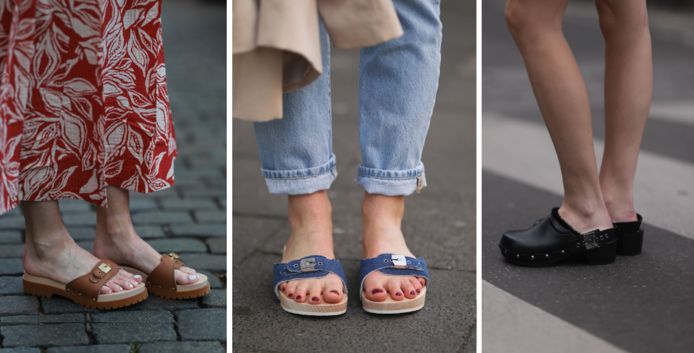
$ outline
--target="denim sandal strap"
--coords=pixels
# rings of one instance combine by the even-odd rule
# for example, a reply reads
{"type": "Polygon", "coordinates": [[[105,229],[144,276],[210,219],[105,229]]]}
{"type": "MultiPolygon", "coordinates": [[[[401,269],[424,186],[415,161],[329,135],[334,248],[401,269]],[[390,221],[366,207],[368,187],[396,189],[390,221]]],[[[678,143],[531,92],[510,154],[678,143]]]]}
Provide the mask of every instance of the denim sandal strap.
{"type": "Polygon", "coordinates": [[[278,263],[273,266],[274,279],[273,283],[275,294],[279,296],[279,285],[284,282],[297,279],[314,278],[323,277],[331,273],[338,275],[342,281],[345,291],[347,291],[346,277],[342,266],[339,260],[335,259],[329,259],[323,256],[317,255],[312,255],[296,260],[291,261],[287,263],[278,263]]]}
{"type": "Polygon", "coordinates": [[[366,277],[372,272],[377,270],[385,274],[391,275],[414,276],[426,278],[428,284],[430,280],[426,261],[422,258],[415,258],[397,254],[383,253],[374,258],[360,260],[360,273],[359,277],[360,285],[360,293],[363,289],[363,284],[366,277]]]}

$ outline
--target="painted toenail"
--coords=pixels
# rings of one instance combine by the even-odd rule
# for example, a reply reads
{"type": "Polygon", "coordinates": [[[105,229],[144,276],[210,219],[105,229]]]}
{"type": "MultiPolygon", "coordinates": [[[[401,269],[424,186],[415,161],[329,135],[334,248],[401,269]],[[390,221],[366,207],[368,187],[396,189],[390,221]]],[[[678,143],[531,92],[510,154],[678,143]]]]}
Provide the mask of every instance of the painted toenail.
{"type": "Polygon", "coordinates": [[[296,298],[297,300],[301,300],[302,296],[301,295],[297,295],[296,298]]]}
{"type": "Polygon", "coordinates": [[[188,279],[191,280],[195,280],[199,277],[195,274],[190,274],[189,276],[188,274],[188,279]]]}
{"type": "Polygon", "coordinates": [[[141,279],[142,277],[142,276],[135,274],[137,275],[133,275],[133,278],[137,279],[141,279]]]}
{"type": "Polygon", "coordinates": [[[398,296],[402,296],[402,293],[398,292],[394,295],[398,296]]]}
{"type": "Polygon", "coordinates": [[[293,293],[290,293],[286,295],[290,298],[293,298],[293,293]]]}
{"type": "Polygon", "coordinates": [[[416,293],[414,290],[412,291],[410,291],[410,295],[415,295],[416,293]]]}
{"type": "Polygon", "coordinates": [[[317,302],[318,300],[319,302],[319,298],[317,297],[313,297],[312,300],[313,301],[317,302]]]}
{"type": "Polygon", "coordinates": [[[372,289],[372,294],[376,294],[381,293],[384,291],[381,289],[374,289],[373,291],[372,289]]]}

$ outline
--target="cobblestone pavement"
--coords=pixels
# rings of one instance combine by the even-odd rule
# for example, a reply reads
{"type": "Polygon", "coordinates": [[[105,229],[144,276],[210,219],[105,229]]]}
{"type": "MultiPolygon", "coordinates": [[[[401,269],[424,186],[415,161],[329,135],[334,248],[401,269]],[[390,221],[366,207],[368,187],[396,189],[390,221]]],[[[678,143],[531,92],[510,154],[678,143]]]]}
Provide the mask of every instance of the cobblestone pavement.
{"type": "MultiPolygon", "coordinates": [[[[525,227],[561,202],[562,186],[558,163],[550,140],[531,90],[523,64],[504,23],[504,0],[484,1],[483,16],[483,97],[483,228],[481,241],[482,253],[483,346],[486,352],[676,352],[691,351],[694,346],[691,325],[694,315],[694,282],[691,275],[694,247],[694,186],[691,181],[694,176],[694,78],[694,28],[691,24],[694,9],[675,9],[652,6],[648,12],[653,42],[654,74],[654,99],[641,150],[635,185],[635,206],[644,218],[645,235],[643,253],[637,257],[619,256],[613,264],[606,266],[589,266],[573,263],[542,269],[513,266],[504,261],[497,246],[500,236],[505,230],[525,227]]],[[[571,1],[564,23],[565,32],[585,76],[592,106],[596,149],[599,156],[605,143],[603,86],[604,66],[603,42],[593,1],[571,1]]]]}
{"type": "MultiPolygon", "coordinates": [[[[176,185],[172,189],[149,195],[133,195],[132,208],[138,232],[159,251],[180,253],[186,263],[208,275],[213,288],[210,295],[198,300],[172,301],[151,297],[145,302],[123,310],[104,312],[85,309],[61,298],[40,299],[23,295],[21,282],[22,262],[23,219],[17,209],[0,219],[0,319],[1,353],[66,353],[99,352],[105,353],[224,352],[226,345],[226,211],[225,124],[225,8],[222,2],[182,0],[167,0],[164,4],[164,31],[170,94],[179,150],[176,168],[176,185]]],[[[61,201],[65,221],[74,238],[88,250],[91,246],[95,216],[92,207],[83,201],[61,201]]]]}
{"type": "Polygon", "coordinates": [[[233,351],[238,353],[327,351],[334,352],[475,352],[475,71],[475,1],[442,1],[444,30],[442,71],[438,99],[423,159],[427,169],[428,188],[421,193],[408,198],[408,208],[404,228],[411,251],[428,259],[432,272],[432,283],[424,310],[411,315],[385,317],[366,314],[361,308],[356,288],[358,261],[361,257],[360,232],[360,203],[363,191],[355,183],[356,167],[359,163],[357,89],[358,51],[334,50],[332,59],[333,97],[333,141],[340,174],[329,193],[333,202],[336,256],[343,261],[350,286],[348,314],[336,318],[318,319],[295,316],[282,311],[272,291],[272,264],[280,259],[283,244],[288,235],[285,197],[269,195],[261,178],[252,126],[245,122],[234,122],[233,191],[233,351]]]}

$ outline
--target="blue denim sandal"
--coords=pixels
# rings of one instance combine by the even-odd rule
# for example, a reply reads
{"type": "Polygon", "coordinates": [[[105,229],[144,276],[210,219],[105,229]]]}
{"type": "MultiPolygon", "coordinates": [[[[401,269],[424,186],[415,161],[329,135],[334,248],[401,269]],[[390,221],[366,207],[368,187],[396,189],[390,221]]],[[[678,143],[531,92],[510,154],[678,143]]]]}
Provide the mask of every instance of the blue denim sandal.
{"type": "Polygon", "coordinates": [[[314,255],[291,261],[287,263],[278,263],[273,265],[274,279],[274,290],[276,295],[280,301],[281,307],[286,311],[294,314],[312,316],[334,316],[344,314],[347,309],[347,290],[346,277],[340,261],[336,259],[329,259],[323,256],[318,255],[314,255]],[[279,284],[291,280],[323,277],[331,273],[338,275],[342,281],[344,294],[342,300],[338,303],[332,304],[328,303],[314,304],[297,302],[279,290],[279,284]]]}
{"type": "Polygon", "coordinates": [[[362,302],[362,306],[365,311],[376,314],[398,314],[412,312],[422,309],[425,303],[426,291],[430,281],[427,264],[423,258],[415,258],[402,255],[385,253],[373,258],[360,260],[360,297],[362,302]],[[399,301],[394,300],[389,296],[383,302],[377,302],[369,300],[364,294],[363,287],[364,281],[368,275],[377,270],[388,275],[416,276],[426,279],[426,284],[421,291],[416,297],[411,299],[405,298],[399,301]]]}

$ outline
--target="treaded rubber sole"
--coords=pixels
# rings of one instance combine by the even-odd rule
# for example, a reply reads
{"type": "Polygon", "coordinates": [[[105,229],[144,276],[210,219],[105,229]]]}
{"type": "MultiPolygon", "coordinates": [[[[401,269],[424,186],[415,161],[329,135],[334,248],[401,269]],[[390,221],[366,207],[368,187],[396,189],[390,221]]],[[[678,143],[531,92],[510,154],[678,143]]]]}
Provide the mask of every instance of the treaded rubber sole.
{"type": "Polygon", "coordinates": [[[579,255],[568,253],[564,255],[556,255],[552,256],[548,259],[544,257],[537,256],[535,259],[531,259],[527,256],[524,255],[519,258],[515,256],[515,252],[504,248],[503,246],[499,245],[503,256],[509,262],[518,265],[528,267],[545,267],[555,265],[561,262],[572,260],[583,261],[590,265],[604,265],[612,263],[615,261],[617,253],[617,242],[605,245],[598,248],[586,251],[584,254],[579,255]]]}
{"type": "Polygon", "coordinates": [[[92,300],[73,291],[69,291],[50,285],[23,280],[23,289],[26,294],[38,297],[43,297],[48,298],[54,295],[62,297],[84,307],[102,310],[109,310],[127,307],[140,303],[148,298],[148,292],[144,286],[139,289],[134,289],[123,292],[114,293],[105,295],[100,293],[101,298],[120,293],[122,298],[114,300],[100,301],[92,300]],[[131,291],[134,291],[133,295],[123,296],[131,291]]]}

